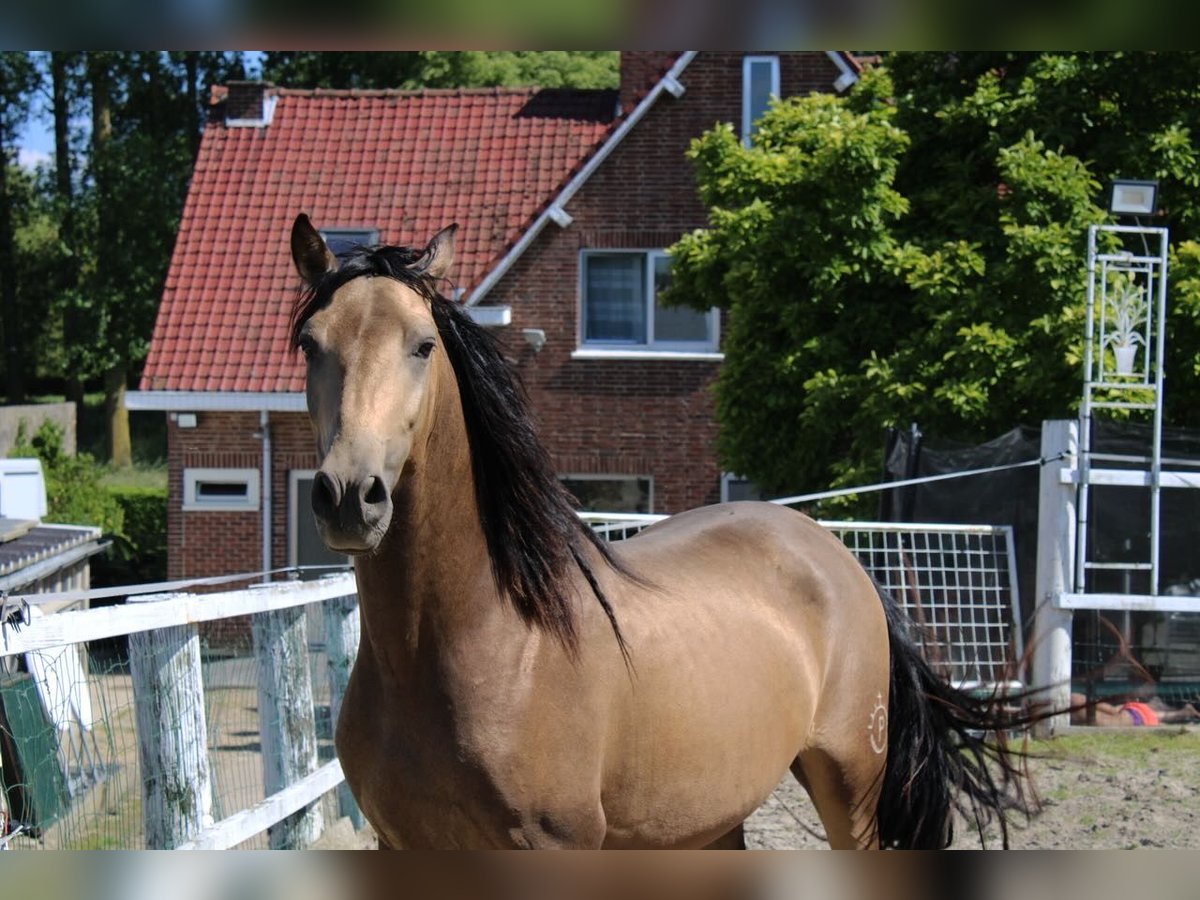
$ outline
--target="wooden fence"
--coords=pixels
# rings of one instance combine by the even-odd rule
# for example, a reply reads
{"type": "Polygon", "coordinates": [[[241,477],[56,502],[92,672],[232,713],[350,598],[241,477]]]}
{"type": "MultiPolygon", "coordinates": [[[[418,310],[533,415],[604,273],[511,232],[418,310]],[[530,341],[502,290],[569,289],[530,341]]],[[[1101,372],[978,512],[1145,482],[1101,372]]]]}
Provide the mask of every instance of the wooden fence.
{"type": "Polygon", "coordinates": [[[218,593],[135,596],[125,605],[41,616],[27,616],[19,628],[9,623],[0,637],[0,658],[52,650],[127,635],[136,714],[145,844],[150,849],[225,849],[267,830],[271,848],[303,848],[318,838],[322,829],[320,797],[337,789],[339,813],[361,823],[336,758],[319,766],[305,606],[320,602],[324,621],[331,714],[335,722],[358,643],[358,616],[354,576],[346,573],[311,581],[278,582],[218,593]],[[260,739],[266,799],[214,822],[213,787],[210,775],[199,624],[250,615],[256,665],[260,739]]]}

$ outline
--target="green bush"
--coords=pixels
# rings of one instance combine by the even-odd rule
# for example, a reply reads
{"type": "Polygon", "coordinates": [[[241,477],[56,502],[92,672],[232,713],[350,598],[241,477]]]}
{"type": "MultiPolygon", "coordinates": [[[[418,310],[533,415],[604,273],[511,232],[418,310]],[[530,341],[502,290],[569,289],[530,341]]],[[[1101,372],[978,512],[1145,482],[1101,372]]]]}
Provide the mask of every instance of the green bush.
{"type": "Polygon", "coordinates": [[[63,428],[46,420],[30,439],[27,434],[26,421],[21,421],[10,457],[16,458],[36,458],[41,461],[46,485],[48,511],[46,520],[54,523],[99,526],[105,534],[122,534],[124,529],[124,511],[116,499],[99,481],[105,469],[88,454],[69,455],[63,450],[63,428]]]}
{"type": "Polygon", "coordinates": [[[166,576],[167,554],[167,488],[139,486],[111,486],[107,489],[123,511],[124,525],[123,532],[115,538],[114,552],[95,572],[97,583],[112,584],[141,583],[164,580],[166,576]]]}
{"type": "Polygon", "coordinates": [[[48,512],[45,519],[55,523],[99,526],[111,543],[108,553],[92,557],[92,582],[96,587],[163,580],[166,576],[167,541],[166,536],[167,490],[163,487],[105,485],[100,481],[107,470],[89,454],[67,455],[63,448],[63,433],[60,427],[46,421],[30,439],[27,434],[26,422],[19,426],[11,457],[41,459],[46,483],[48,512]]]}

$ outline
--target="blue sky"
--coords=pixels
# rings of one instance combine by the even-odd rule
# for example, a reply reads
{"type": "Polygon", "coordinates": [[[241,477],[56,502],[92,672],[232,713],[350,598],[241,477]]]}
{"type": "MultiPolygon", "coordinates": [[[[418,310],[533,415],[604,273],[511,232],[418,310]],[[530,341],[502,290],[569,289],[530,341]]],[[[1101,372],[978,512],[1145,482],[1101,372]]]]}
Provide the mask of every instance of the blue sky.
{"type": "MultiPolygon", "coordinates": [[[[39,94],[17,140],[17,164],[31,169],[41,163],[52,163],[54,148],[53,123],[46,98],[39,94]]],[[[255,76],[259,71],[264,51],[246,51],[246,62],[248,75],[255,76]]],[[[89,121],[86,117],[76,123],[86,128],[89,121]]]]}

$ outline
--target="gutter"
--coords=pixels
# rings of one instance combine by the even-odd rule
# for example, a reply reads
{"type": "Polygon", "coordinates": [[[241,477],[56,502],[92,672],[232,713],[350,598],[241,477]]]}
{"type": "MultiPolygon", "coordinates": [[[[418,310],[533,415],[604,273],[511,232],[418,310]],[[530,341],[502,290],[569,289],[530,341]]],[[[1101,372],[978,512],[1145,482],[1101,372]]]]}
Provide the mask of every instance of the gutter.
{"type": "Polygon", "coordinates": [[[272,447],[270,425],[270,413],[263,408],[260,412],[260,435],[262,442],[261,476],[260,483],[261,498],[262,560],[263,582],[269,583],[271,579],[270,573],[273,569],[272,552],[272,494],[273,490],[272,475],[272,447]]]}
{"type": "Polygon", "coordinates": [[[841,74],[832,85],[838,93],[843,93],[860,80],[860,76],[848,62],[841,51],[825,51],[827,56],[839,70],[841,74]]]}
{"type": "Polygon", "coordinates": [[[665,90],[677,97],[683,93],[683,85],[677,80],[699,51],[686,51],[633,110],[560,192],[501,260],[472,292],[467,301],[469,307],[478,304],[524,253],[548,222],[569,221],[564,207],[576,193],[621,142],[625,136],[649,110],[665,90]]]}
{"type": "Polygon", "coordinates": [[[126,408],[137,411],[179,411],[198,412],[215,411],[282,412],[303,412],[307,411],[306,396],[303,392],[244,392],[222,391],[131,391],[126,394],[126,408]]]}

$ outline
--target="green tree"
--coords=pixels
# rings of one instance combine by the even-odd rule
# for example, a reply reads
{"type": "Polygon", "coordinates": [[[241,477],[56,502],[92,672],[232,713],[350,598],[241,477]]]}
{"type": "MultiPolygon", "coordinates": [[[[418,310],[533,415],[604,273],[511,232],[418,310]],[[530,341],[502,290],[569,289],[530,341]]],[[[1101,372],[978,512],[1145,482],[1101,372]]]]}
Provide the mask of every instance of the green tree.
{"type": "Polygon", "coordinates": [[[686,236],[672,249],[676,272],[670,298],[702,308],[715,304],[727,310],[726,361],[716,387],[722,463],[778,492],[875,481],[884,427],[918,420],[928,432],[962,440],[982,440],[1019,423],[1072,414],[1079,397],[1087,226],[1104,221],[1103,184],[1111,176],[1160,178],[1178,266],[1191,278],[1173,280],[1173,305],[1187,314],[1172,318],[1171,419],[1188,423],[1200,383],[1200,253],[1195,242],[1200,212],[1194,135],[1200,135],[1200,57],[1195,54],[920,54],[893,55],[844,98],[816,95],[775,104],[747,149],[726,126],[697,139],[691,151],[710,227],[686,236]]]}
{"type": "Polygon", "coordinates": [[[336,51],[268,51],[264,57],[263,79],[290,87],[400,89],[534,85],[549,87],[599,88],[617,86],[619,53],[610,51],[413,51],[365,52],[336,51]]]}
{"type": "Polygon", "coordinates": [[[87,172],[75,211],[76,221],[87,220],[74,229],[80,255],[84,258],[73,313],[88,339],[72,348],[74,365],[91,377],[104,377],[110,454],[115,465],[128,465],[131,459],[124,391],[145,357],[190,178],[201,120],[197,106],[209,85],[243,74],[240,57],[232,54],[92,51],[87,54],[86,69],[91,111],[91,138],[87,172]]]}
{"type": "Polygon", "coordinates": [[[27,359],[27,324],[21,313],[15,256],[12,179],[14,175],[12,153],[17,131],[28,114],[32,95],[39,83],[39,74],[31,54],[23,51],[0,51],[0,323],[3,327],[3,342],[5,361],[6,396],[10,404],[24,400],[27,359]]]}

